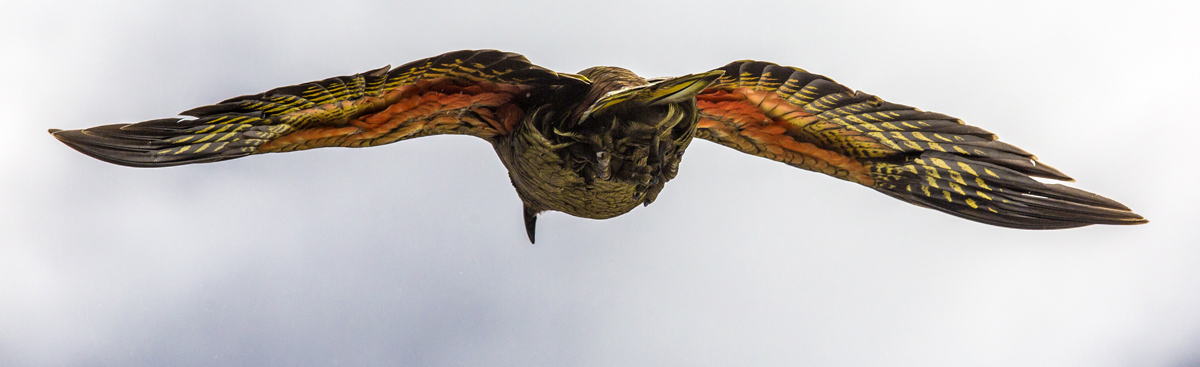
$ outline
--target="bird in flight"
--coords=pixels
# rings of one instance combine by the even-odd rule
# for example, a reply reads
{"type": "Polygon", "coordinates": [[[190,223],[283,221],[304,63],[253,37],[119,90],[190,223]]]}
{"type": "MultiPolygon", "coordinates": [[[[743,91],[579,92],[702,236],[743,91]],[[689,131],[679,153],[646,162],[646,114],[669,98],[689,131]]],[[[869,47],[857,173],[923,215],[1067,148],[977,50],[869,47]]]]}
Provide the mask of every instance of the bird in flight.
{"type": "Polygon", "coordinates": [[[134,167],[159,167],[220,161],[256,154],[326,147],[370,147],[435,134],[464,134],[482,138],[494,146],[524,206],[523,213],[529,241],[534,242],[536,215],[549,209],[591,219],[612,218],[654,201],[666,183],[675,177],[685,150],[696,137],[747,153],[857,183],[904,201],[982,223],[1020,229],[1061,229],[1096,224],[1140,224],[1148,221],[1114,200],[1067,186],[1038,182],[1034,177],[1071,181],[1070,177],[1040,161],[1030,152],[997,140],[996,135],[949,116],[889,102],[798,68],[744,59],[710,71],[676,77],[646,79],[619,67],[592,67],[575,74],[555,72],[532,64],[523,55],[493,50],[463,50],[358,74],[278,88],[180,112],[184,116],[74,130],[49,130],[53,136],[77,151],[107,162],[134,167]]]}

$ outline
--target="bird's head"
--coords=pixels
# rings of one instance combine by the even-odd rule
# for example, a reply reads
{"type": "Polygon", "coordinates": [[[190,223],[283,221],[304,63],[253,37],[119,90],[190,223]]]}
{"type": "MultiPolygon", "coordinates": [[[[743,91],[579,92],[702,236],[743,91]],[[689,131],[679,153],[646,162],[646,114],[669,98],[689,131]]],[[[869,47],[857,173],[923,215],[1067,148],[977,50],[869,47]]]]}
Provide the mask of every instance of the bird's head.
{"type": "Polygon", "coordinates": [[[565,128],[555,132],[576,141],[571,148],[573,157],[581,162],[586,177],[634,183],[641,187],[659,186],[674,176],[682,153],[694,135],[697,119],[696,96],[713,83],[724,73],[720,70],[669,78],[663,78],[647,82],[625,69],[602,67],[583,70],[580,74],[593,81],[594,102],[571,118],[565,128]]]}

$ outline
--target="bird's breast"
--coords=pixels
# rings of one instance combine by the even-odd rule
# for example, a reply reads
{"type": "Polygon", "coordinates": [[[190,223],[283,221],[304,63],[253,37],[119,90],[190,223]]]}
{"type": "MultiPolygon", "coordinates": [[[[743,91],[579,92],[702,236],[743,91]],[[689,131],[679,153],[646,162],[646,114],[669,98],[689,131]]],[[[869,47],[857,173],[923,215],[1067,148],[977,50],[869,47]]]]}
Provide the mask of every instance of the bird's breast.
{"type": "Polygon", "coordinates": [[[524,203],[537,211],[550,210],[560,211],[574,216],[597,219],[611,218],[628,212],[644,202],[647,194],[634,183],[605,180],[587,180],[566,163],[555,146],[537,133],[516,133],[510,138],[496,143],[495,147],[501,160],[508,170],[513,184],[524,203]]]}

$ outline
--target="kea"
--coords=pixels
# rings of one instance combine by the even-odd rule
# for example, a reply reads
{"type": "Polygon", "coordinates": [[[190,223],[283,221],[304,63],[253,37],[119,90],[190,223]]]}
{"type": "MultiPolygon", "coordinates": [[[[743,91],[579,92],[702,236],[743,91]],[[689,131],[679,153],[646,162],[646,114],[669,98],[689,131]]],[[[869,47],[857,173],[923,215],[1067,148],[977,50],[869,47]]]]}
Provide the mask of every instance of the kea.
{"type": "Polygon", "coordinates": [[[527,236],[533,243],[537,214],[551,210],[592,219],[612,218],[653,202],[678,171],[682,157],[695,137],[747,153],[866,186],[892,197],[977,222],[1019,229],[1062,229],[1097,224],[1140,224],[1148,221],[1116,201],[1072,187],[1041,182],[1032,177],[1069,181],[1073,179],[1021,148],[999,141],[996,135],[950,116],[892,103],[799,68],[745,59],[702,73],[647,79],[620,67],[591,67],[574,74],[560,73],[533,64],[522,55],[494,50],[463,50],[358,74],[283,87],[184,111],[176,117],[71,130],[49,130],[54,137],[78,151],[107,162],[134,167],[160,167],[220,161],[257,154],[325,147],[370,147],[428,135],[464,133],[491,142],[521,199],[527,236]]]}

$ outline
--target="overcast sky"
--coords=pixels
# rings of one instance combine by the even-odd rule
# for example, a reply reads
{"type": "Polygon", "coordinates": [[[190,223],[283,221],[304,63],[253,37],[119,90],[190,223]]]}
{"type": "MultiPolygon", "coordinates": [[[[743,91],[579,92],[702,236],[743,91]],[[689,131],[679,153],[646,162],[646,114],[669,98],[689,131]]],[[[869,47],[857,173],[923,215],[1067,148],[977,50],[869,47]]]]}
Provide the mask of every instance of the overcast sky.
{"type": "Polygon", "coordinates": [[[595,2],[573,5],[558,2],[198,1],[9,2],[0,14],[0,120],[7,130],[0,137],[0,366],[234,366],[267,365],[556,366],[836,365],[843,366],[1200,366],[1200,235],[1196,165],[1199,5],[1181,1],[878,1],[595,2]],[[650,77],[694,73],[748,57],[802,67],[889,100],[955,116],[996,133],[1077,179],[1075,186],[1122,201],[1152,221],[1148,226],[1022,231],[990,227],[900,202],[872,190],[698,141],[689,149],[678,174],[652,206],[603,222],[549,212],[538,221],[538,245],[526,242],[516,194],[489,144],[469,136],[429,137],[371,149],[325,149],[163,169],[134,169],[107,164],[71,151],[46,134],[46,128],[75,128],[164,117],[230,97],[404,62],[465,48],[496,48],[523,53],[540,66],[571,73],[593,65],[619,65],[650,77]]]}

